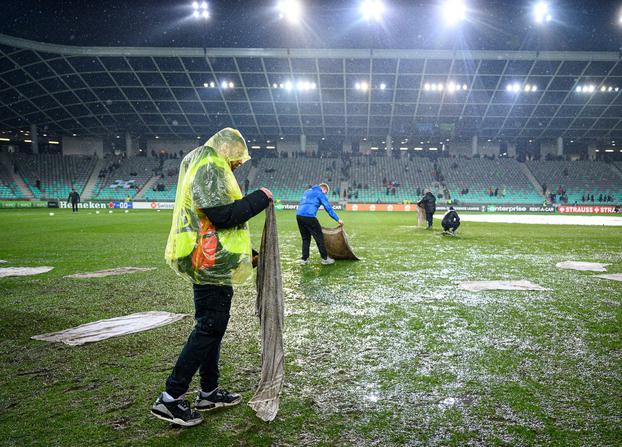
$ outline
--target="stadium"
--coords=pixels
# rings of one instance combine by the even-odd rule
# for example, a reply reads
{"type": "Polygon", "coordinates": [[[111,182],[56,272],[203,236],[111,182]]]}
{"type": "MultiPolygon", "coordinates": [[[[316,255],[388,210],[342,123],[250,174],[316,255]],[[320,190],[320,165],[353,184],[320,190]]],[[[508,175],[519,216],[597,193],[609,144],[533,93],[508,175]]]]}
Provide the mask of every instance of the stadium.
{"type": "Polygon", "coordinates": [[[369,445],[395,446],[500,445],[614,446],[622,444],[622,68],[622,3],[597,1],[530,2],[365,0],[164,2],[44,2],[7,0],[0,28],[0,325],[1,445],[250,445],[254,446],[369,445]],[[347,250],[343,256],[331,244],[336,233],[347,250]],[[202,352],[193,370],[188,352],[202,352]],[[186,398],[190,407],[171,409],[186,398]]]}

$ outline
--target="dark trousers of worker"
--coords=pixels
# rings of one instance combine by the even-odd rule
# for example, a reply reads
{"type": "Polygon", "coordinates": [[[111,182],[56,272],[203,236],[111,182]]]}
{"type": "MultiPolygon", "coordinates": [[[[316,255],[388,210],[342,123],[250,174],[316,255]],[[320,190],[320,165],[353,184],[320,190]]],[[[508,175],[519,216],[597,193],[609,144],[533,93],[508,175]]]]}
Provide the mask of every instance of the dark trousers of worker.
{"type": "Polygon", "coordinates": [[[72,212],[78,212],[78,203],[76,202],[71,202],[72,206],[72,212]]]}
{"type": "Polygon", "coordinates": [[[460,222],[455,222],[457,223],[442,223],[443,230],[445,231],[449,231],[450,229],[455,232],[458,228],[460,226],[460,222]]]}
{"type": "Polygon", "coordinates": [[[195,326],[186,343],[169,378],[166,383],[166,390],[172,397],[177,398],[187,392],[194,375],[199,371],[201,388],[203,392],[209,392],[218,387],[219,371],[218,367],[221,343],[228,324],[233,293],[233,288],[229,286],[207,285],[200,285],[194,284],[195,326]]]}
{"type": "Polygon", "coordinates": [[[426,211],[426,218],[428,226],[428,228],[431,228],[433,224],[433,212],[430,212],[426,211]]]}
{"type": "Polygon", "coordinates": [[[309,253],[311,237],[315,240],[322,259],[326,259],[328,255],[324,244],[324,240],[321,226],[317,218],[313,217],[300,216],[296,216],[298,226],[302,240],[302,259],[306,261],[309,257],[309,253]]]}

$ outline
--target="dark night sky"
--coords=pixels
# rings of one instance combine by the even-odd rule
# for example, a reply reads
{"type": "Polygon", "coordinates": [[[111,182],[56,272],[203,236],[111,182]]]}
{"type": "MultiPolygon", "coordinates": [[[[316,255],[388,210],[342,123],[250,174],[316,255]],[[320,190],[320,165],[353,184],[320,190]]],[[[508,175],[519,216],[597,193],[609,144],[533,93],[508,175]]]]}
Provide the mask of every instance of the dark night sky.
{"type": "Polygon", "coordinates": [[[205,43],[210,47],[263,47],[366,48],[450,48],[516,50],[522,49],[616,51],[622,46],[622,28],[616,24],[622,1],[592,0],[565,0],[549,1],[554,8],[555,21],[541,30],[531,23],[531,0],[502,1],[486,0],[470,0],[470,20],[462,25],[459,31],[444,28],[439,11],[440,1],[385,1],[388,10],[383,24],[363,24],[358,17],[358,1],[305,0],[305,25],[297,27],[285,25],[276,19],[274,8],[276,1],[209,1],[212,17],[206,27],[191,17],[191,1],[135,0],[131,1],[53,0],[6,0],[2,2],[1,33],[44,42],[72,45],[199,47],[205,43]]]}

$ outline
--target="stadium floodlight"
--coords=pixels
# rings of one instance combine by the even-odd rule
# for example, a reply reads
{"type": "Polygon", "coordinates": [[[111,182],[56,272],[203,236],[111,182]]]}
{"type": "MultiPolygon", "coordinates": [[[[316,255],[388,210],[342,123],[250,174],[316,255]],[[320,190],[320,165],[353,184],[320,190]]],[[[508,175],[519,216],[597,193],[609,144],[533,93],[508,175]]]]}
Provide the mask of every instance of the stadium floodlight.
{"type": "Polygon", "coordinates": [[[552,15],[548,3],[542,1],[537,3],[534,7],[534,19],[536,23],[541,24],[546,22],[550,22],[552,19],[552,15]]]}
{"type": "Polygon", "coordinates": [[[443,14],[446,24],[450,25],[454,25],[466,19],[466,6],[463,0],[446,0],[443,6],[443,14]]]}
{"type": "Polygon", "coordinates": [[[200,3],[196,1],[195,0],[192,4],[193,12],[193,17],[198,18],[202,18],[206,20],[209,19],[210,16],[207,2],[204,1],[200,3]]]}
{"type": "Polygon", "coordinates": [[[297,0],[281,0],[277,5],[278,10],[280,19],[284,19],[293,24],[299,23],[302,17],[303,10],[301,2],[297,0]]]}
{"type": "Polygon", "coordinates": [[[367,21],[372,21],[380,22],[382,19],[385,12],[385,6],[381,0],[366,0],[361,3],[360,9],[362,18],[367,21]]]}
{"type": "Polygon", "coordinates": [[[361,81],[363,82],[356,82],[355,85],[355,89],[358,90],[365,92],[368,90],[369,86],[367,82],[365,81],[361,81]]]}
{"type": "Polygon", "coordinates": [[[431,85],[429,83],[425,83],[427,84],[424,84],[424,90],[429,91],[431,89],[431,85]]]}
{"type": "Polygon", "coordinates": [[[532,85],[531,90],[532,92],[536,92],[538,88],[536,85],[532,85]]]}
{"type": "Polygon", "coordinates": [[[581,86],[577,86],[576,88],[576,92],[581,93],[583,92],[583,87],[581,86]]]}
{"type": "Polygon", "coordinates": [[[284,85],[284,87],[287,91],[291,91],[293,89],[293,85],[291,81],[287,81],[284,85]]]}
{"type": "Polygon", "coordinates": [[[381,83],[380,85],[380,89],[383,90],[387,89],[386,88],[386,84],[385,83],[381,83]]]}

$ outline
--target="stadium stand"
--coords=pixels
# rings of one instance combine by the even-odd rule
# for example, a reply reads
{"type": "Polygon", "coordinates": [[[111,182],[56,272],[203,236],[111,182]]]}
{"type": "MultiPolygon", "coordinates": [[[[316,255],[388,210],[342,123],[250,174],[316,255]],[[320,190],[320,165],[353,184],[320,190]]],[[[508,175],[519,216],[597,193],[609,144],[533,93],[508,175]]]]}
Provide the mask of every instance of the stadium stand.
{"type": "Polygon", "coordinates": [[[310,185],[326,181],[334,189],[328,194],[331,200],[337,199],[332,192],[338,193],[338,180],[342,177],[341,170],[341,160],[336,158],[302,158],[292,159],[262,158],[258,163],[256,170],[256,175],[251,187],[255,189],[266,185],[273,193],[275,200],[290,202],[298,202],[306,188],[310,185]]]}
{"type": "Polygon", "coordinates": [[[23,197],[23,196],[7,167],[0,163],[0,199],[19,199],[23,197]]]}
{"type": "Polygon", "coordinates": [[[97,182],[92,195],[92,199],[115,200],[123,200],[128,197],[133,198],[142,187],[146,184],[149,179],[153,177],[162,160],[144,157],[133,157],[127,158],[115,157],[109,159],[107,163],[100,173],[100,177],[97,182]]]}
{"type": "MultiPolygon", "coordinates": [[[[164,161],[161,169],[157,171],[158,179],[150,189],[143,194],[143,199],[149,201],[174,201],[175,199],[178,180],[179,168],[182,159],[168,159],[164,161]]],[[[233,172],[243,192],[244,190],[244,183],[251,170],[251,163],[247,162],[233,172]]]]}
{"type": "Polygon", "coordinates": [[[66,200],[72,188],[81,193],[96,163],[95,157],[69,156],[42,154],[35,155],[27,154],[14,154],[8,159],[17,165],[19,173],[35,198],[57,199],[66,200]]]}
{"type": "Polygon", "coordinates": [[[610,196],[615,201],[619,201],[622,197],[622,178],[614,171],[612,166],[604,162],[586,161],[527,161],[527,166],[544,189],[555,195],[554,200],[559,203],[561,190],[565,190],[568,204],[581,203],[597,203],[599,196],[610,196]],[[593,195],[595,201],[591,200],[593,195]]]}
{"type": "Polygon", "coordinates": [[[431,189],[436,192],[440,189],[440,184],[434,177],[434,165],[429,159],[421,157],[415,157],[403,159],[399,159],[384,157],[358,157],[352,159],[350,171],[350,190],[348,196],[349,201],[363,203],[402,203],[406,201],[418,201],[424,189],[431,189]]]}
{"type": "Polygon", "coordinates": [[[535,188],[516,160],[503,158],[494,160],[486,159],[444,158],[438,160],[440,172],[444,178],[444,182],[451,195],[452,200],[462,203],[473,203],[494,204],[498,203],[517,204],[542,204],[544,198],[535,188]]]}
{"type": "Polygon", "coordinates": [[[176,188],[181,160],[182,159],[166,159],[163,163],[161,168],[156,171],[157,178],[159,177],[149,190],[144,192],[143,197],[145,200],[154,201],[175,201],[176,188]]]}

